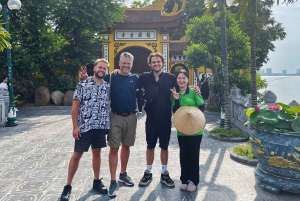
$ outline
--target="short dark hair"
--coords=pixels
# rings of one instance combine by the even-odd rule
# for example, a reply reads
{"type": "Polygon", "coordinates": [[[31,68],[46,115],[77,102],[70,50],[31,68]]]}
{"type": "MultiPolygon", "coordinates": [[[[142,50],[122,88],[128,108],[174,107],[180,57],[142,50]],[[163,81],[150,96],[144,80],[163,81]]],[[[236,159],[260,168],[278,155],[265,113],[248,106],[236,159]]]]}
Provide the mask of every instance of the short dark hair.
{"type": "Polygon", "coordinates": [[[3,76],[1,79],[1,83],[2,82],[7,78],[9,78],[7,76],[3,76]]]}
{"type": "Polygon", "coordinates": [[[147,59],[147,62],[150,66],[152,57],[160,57],[164,66],[165,62],[165,60],[162,54],[163,53],[157,52],[153,52],[152,54],[151,52],[147,59]]]}
{"type": "Polygon", "coordinates": [[[179,70],[176,74],[176,80],[180,73],[184,74],[189,80],[189,74],[186,70],[183,69],[179,70]]]}

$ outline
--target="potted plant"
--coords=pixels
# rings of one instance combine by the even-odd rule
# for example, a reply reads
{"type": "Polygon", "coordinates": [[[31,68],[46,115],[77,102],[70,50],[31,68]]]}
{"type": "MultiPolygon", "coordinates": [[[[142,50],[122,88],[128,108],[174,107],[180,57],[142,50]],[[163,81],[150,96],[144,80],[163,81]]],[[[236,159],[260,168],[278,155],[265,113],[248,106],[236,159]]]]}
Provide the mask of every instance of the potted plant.
{"type": "Polygon", "coordinates": [[[281,190],[296,193],[300,193],[300,106],[295,106],[291,107],[282,103],[275,103],[275,106],[262,105],[247,109],[246,114],[250,119],[249,121],[255,130],[252,132],[249,140],[252,144],[252,148],[258,160],[258,164],[254,171],[256,178],[260,181],[259,186],[272,193],[279,194],[281,190]]]}

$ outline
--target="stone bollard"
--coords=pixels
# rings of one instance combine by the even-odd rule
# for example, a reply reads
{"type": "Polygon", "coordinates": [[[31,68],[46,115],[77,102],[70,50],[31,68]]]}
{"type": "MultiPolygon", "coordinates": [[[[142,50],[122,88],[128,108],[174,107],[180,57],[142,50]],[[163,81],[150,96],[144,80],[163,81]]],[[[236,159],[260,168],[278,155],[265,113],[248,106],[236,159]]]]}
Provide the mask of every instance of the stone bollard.
{"type": "Polygon", "coordinates": [[[7,91],[1,91],[2,95],[3,95],[3,99],[5,106],[5,117],[7,118],[8,117],[9,103],[9,92],[7,91]]]}
{"type": "Polygon", "coordinates": [[[0,93],[0,126],[3,126],[5,123],[6,118],[5,115],[5,104],[3,96],[1,90],[0,93]]]}
{"type": "Polygon", "coordinates": [[[268,90],[263,97],[264,104],[269,105],[274,105],[277,100],[277,97],[274,92],[273,92],[269,90],[268,90]]]}
{"type": "Polygon", "coordinates": [[[292,106],[300,106],[300,104],[296,101],[294,100],[292,101],[287,105],[292,106]]]}

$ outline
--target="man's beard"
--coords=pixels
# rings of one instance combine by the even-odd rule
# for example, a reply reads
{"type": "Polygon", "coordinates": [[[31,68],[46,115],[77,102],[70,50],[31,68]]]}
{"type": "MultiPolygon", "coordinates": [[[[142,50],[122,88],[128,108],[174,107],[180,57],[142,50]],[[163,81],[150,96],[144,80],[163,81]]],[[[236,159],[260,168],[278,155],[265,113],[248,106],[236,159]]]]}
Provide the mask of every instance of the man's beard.
{"type": "Polygon", "coordinates": [[[162,68],[158,69],[160,70],[151,69],[155,72],[158,73],[158,72],[162,72],[162,68]]]}
{"type": "Polygon", "coordinates": [[[105,76],[104,72],[102,76],[101,76],[97,73],[99,72],[94,72],[94,74],[97,78],[101,79],[105,76]]]}

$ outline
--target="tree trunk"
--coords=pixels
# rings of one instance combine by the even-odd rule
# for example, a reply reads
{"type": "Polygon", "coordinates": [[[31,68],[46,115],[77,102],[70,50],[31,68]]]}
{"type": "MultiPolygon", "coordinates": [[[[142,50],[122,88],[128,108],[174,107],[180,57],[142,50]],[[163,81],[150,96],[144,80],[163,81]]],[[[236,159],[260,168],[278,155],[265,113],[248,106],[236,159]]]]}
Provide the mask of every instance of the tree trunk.
{"type": "Polygon", "coordinates": [[[251,4],[250,6],[251,12],[251,16],[253,19],[254,26],[253,27],[250,31],[250,35],[251,51],[251,72],[250,70],[251,78],[251,97],[252,107],[256,106],[257,104],[257,96],[256,77],[256,73],[257,69],[256,64],[256,38],[255,40],[256,34],[256,0],[251,0],[251,4]]]}
{"type": "Polygon", "coordinates": [[[217,70],[215,66],[215,55],[212,55],[210,60],[211,68],[210,68],[212,71],[213,82],[215,83],[219,83],[219,80],[217,70]]]}
{"type": "Polygon", "coordinates": [[[227,51],[227,45],[226,26],[226,17],[225,0],[223,0],[222,3],[223,3],[222,7],[221,16],[222,14],[221,33],[221,48],[222,68],[222,74],[224,82],[222,83],[223,91],[223,99],[222,104],[224,104],[222,108],[223,109],[224,107],[225,111],[225,128],[227,129],[231,127],[231,123],[229,109],[229,87],[228,70],[227,51]]]}

